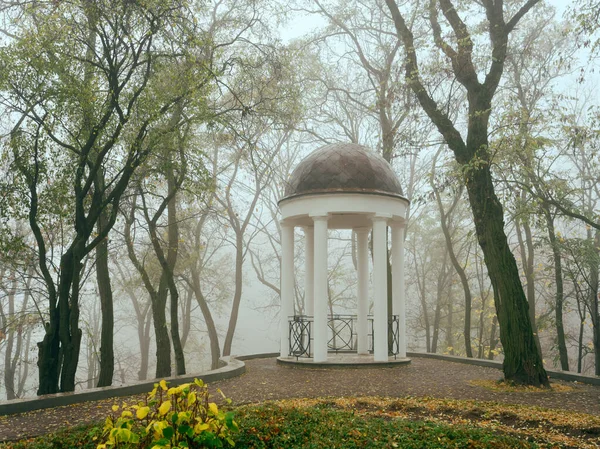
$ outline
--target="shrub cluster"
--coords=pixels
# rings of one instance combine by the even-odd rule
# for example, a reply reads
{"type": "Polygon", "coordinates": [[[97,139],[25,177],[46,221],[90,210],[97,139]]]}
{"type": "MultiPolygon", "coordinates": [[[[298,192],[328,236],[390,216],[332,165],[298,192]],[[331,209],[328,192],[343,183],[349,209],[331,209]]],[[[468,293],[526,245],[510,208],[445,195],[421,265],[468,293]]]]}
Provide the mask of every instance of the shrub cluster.
{"type": "MultiPolygon", "coordinates": [[[[167,382],[163,380],[156,384],[144,402],[129,406],[125,404],[120,407],[114,404],[113,412],[121,411],[120,417],[110,416],[105,420],[103,441],[96,449],[129,449],[140,448],[163,449],[186,448],[186,449],[219,448],[235,445],[232,435],[239,430],[232,413],[220,411],[216,403],[210,402],[208,388],[201,380],[195,379],[193,383],[189,383],[169,388],[167,382]]],[[[230,401],[222,395],[226,402],[230,401]]]]}

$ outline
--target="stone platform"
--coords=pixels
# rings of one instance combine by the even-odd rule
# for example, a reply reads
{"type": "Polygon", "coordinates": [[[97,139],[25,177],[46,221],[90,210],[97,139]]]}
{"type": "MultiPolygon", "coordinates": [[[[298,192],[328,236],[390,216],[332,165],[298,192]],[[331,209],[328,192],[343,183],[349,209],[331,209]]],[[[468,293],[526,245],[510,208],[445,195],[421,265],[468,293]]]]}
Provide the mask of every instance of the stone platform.
{"type": "Polygon", "coordinates": [[[351,353],[349,354],[329,354],[327,362],[314,362],[313,358],[299,357],[277,357],[277,364],[309,368],[362,368],[385,367],[391,367],[410,364],[412,359],[407,358],[393,357],[389,357],[387,361],[375,361],[372,354],[360,355],[351,353]]]}

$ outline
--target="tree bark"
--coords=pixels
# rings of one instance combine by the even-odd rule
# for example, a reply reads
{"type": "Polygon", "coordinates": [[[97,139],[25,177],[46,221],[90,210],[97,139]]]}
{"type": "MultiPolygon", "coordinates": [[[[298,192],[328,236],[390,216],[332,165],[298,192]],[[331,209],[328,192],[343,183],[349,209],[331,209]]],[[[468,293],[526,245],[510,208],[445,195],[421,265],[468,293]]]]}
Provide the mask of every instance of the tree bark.
{"type": "Polygon", "coordinates": [[[227,356],[231,355],[231,350],[238,317],[242,293],[243,275],[243,236],[240,232],[236,232],[236,239],[235,264],[235,288],[230,318],[223,349],[223,355],[227,356]]]}
{"type": "Polygon", "coordinates": [[[462,193],[462,188],[455,198],[448,212],[445,212],[439,191],[435,186],[433,189],[440,214],[440,223],[445,240],[446,247],[451,263],[459,277],[463,288],[465,303],[464,324],[463,331],[466,356],[473,357],[471,341],[471,326],[472,296],[468,279],[465,271],[458,259],[454,250],[452,239],[448,224],[448,219],[458,202],[462,193]]]}
{"type": "Polygon", "coordinates": [[[481,311],[479,315],[479,321],[478,338],[479,342],[478,349],[478,353],[477,357],[481,359],[484,353],[484,343],[485,321],[485,311],[488,295],[483,295],[482,293],[481,298],[481,311]]]}
{"type": "Polygon", "coordinates": [[[166,304],[168,293],[168,289],[167,282],[163,273],[160,279],[159,286],[152,301],[152,313],[155,333],[156,347],[156,370],[155,377],[158,378],[170,377],[172,373],[171,370],[171,347],[166,316],[166,304]]]}
{"type": "MultiPolygon", "coordinates": [[[[515,226],[523,268],[526,280],[526,295],[529,306],[529,315],[534,331],[534,337],[539,351],[542,352],[536,325],[536,302],[535,287],[534,264],[534,253],[532,235],[529,223],[525,220],[522,224],[523,231],[521,230],[521,221],[518,216],[515,219],[515,226]],[[524,230],[525,238],[523,240],[523,232],[524,230]]],[[[524,197],[521,200],[526,201],[524,197]]]]}
{"type": "Polygon", "coordinates": [[[215,369],[219,367],[220,352],[220,348],[218,335],[215,323],[210,310],[201,289],[200,284],[199,274],[196,267],[192,267],[191,277],[192,275],[192,286],[196,300],[200,307],[206,325],[209,338],[211,353],[211,369],[215,369]]]}
{"type": "Polygon", "coordinates": [[[559,356],[562,370],[569,371],[569,362],[563,320],[564,296],[564,291],[562,267],[562,263],[560,249],[556,237],[554,225],[554,218],[548,209],[549,205],[545,204],[544,211],[548,232],[549,240],[553,256],[556,293],[555,300],[555,316],[557,335],[557,344],[559,351],[559,356]]]}
{"type": "Polygon", "coordinates": [[[498,339],[496,338],[497,322],[498,321],[496,316],[494,316],[492,322],[492,324],[490,332],[490,345],[488,353],[488,359],[493,361],[494,357],[494,352],[498,342],[498,339]]]}
{"type": "Polygon", "coordinates": [[[431,352],[431,347],[430,326],[429,321],[428,310],[426,300],[426,282],[424,269],[420,274],[418,264],[415,256],[415,266],[416,270],[418,291],[422,309],[424,322],[425,331],[426,347],[426,352],[431,352]]]}
{"type": "Polygon", "coordinates": [[[11,285],[7,294],[8,304],[8,318],[5,314],[0,304],[0,312],[2,312],[2,327],[5,331],[6,337],[6,342],[4,358],[4,378],[7,400],[11,400],[16,398],[15,389],[15,371],[12,364],[13,352],[13,347],[15,340],[16,317],[15,316],[15,300],[17,285],[16,272],[12,271],[11,276],[12,278],[11,285]]]}
{"type": "Polygon", "coordinates": [[[577,373],[582,373],[583,349],[583,341],[585,326],[585,320],[586,312],[585,314],[585,307],[580,317],[579,329],[578,342],[578,346],[577,373]]]}
{"type": "MultiPolygon", "coordinates": [[[[101,306],[101,315],[102,319],[101,324],[100,349],[100,367],[97,387],[111,386],[112,384],[114,369],[114,348],[113,341],[114,323],[113,300],[112,289],[108,264],[108,236],[96,247],[96,271],[97,283],[101,306]]],[[[107,223],[106,213],[102,213],[99,218],[97,226],[100,234],[102,232],[107,223]]]]}
{"type": "Polygon", "coordinates": [[[448,351],[450,355],[454,355],[455,352],[454,347],[453,324],[453,299],[454,301],[453,293],[453,289],[452,278],[448,288],[448,301],[447,308],[448,314],[447,318],[446,335],[446,344],[448,351]]]}
{"type": "MultiPolygon", "coordinates": [[[[173,343],[176,365],[177,375],[182,375],[186,373],[184,353],[179,331],[179,320],[178,316],[179,302],[179,295],[175,280],[174,272],[178,257],[179,233],[176,210],[177,210],[177,205],[176,201],[177,195],[173,195],[168,205],[168,250],[167,259],[168,269],[167,273],[169,287],[170,297],[171,338],[173,343]]],[[[169,192],[178,190],[180,186],[175,181],[172,164],[169,164],[167,171],[167,180],[169,192]]]]}
{"type": "Polygon", "coordinates": [[[149,353],[151,340],[150,335],[150,330],[153,322],[152,315],[148,314],[149,306],[144,314],[144,318],[140,324],[140,327],[143,323],[143,329],[140,329],[139,339],[140,343],[140,369],[138,372],[138,380],[146,380],[148,376],[149,360],[149,353]]]}
{"type": "Polygon", "coordinates": [[[447,258],[448,252],[444,251],[443,263],[438,274],[436,293],[436,307],[434,315],[432,340],[431,347],[431,353],[437,353],[437,347],[438,345],[442,305],[444,296],[446,281],[447,269],[446,271],[447,263],[447,258]]]}
{"type": "MultiPolygon", "coordinates": [[[[495,193],[489,165],[486,164],[480,168],[474,168],[472,175],[467,177],[467,187],[475,221],[477,235],[484,257],[494,291],[494,297],[500,330],[500,336],[505,352],[505,357],[503,367],[506,380],[538,386],[549,386],[548,379],[535,340],[529,316],[529,306],[520,281],[518,269],[504,232],[504,221],[502,207],[495,193]]],[[[479,148],[487,147],[487,135],[479,137],[483,141],[480,145],[474,144],[479,148]]]]}
{"type": "Polygon", "coordinates": [[[62,352],[62,360],[60,384],[60,392],[75,391],[75,377],[79,359],[82,331],[79,327],[79,307],[80,277],[83,266],[81,262],[84,242],[79,239],[74,248],[69,250],[61,259],[63,276],[59,285],[59,298],[60,322],[59,335],[62,352]]]}
{"type": "MultiPolygon", "coordinates": [[[[593,326],[593,340],[595,369],[595,375],[600,377],[600,328],[599,285],[600,255],[600,230],[596,230],[593,241],[594,254],[590,261],[590,277],[589,308],[593,326]]],[[[587,232],[591,235],[591,230],[587,232]]]]}
{"type": "Polygon", "coordinates": [[[136,205],[136,197],[134,197],[132,203],[130,211],[126,216],[124,232],[124,237],[126,244],[129,258],[141,277],[144,285],[149,294],[150,299],[156,344],[156,378],[171,377],[171,346],[167,329],[166,312],[166,301],[168,290],[162,275],[161,277],[158,290],[154,288],[151,280],[145,268],[135,254],[131,232],[131,228],[134,222],[136,205]]]}
{"type": "MultiPolygon", "coordinates": [[[[202,291],[201,285],[200,272],[202,268],[200,253],[203,246],[201,242],[204,225],[208,217],[208,213],[206,210],[200,217],[195,227],[194,234],[194,243],[192,247],[195,257],[193,261],[190,265],[190,277],[187,281],[201,310],[206,325],[209,338],[211,355],[211,369],[217,369],[219,366],[219,361],[221,354],[218,332],[210,308],[202,291]]],[[[208,200],[208,204],[212,203],[214,197],[214,193],[208,200]]],[[[213,168],[213,173],[217,173],[216,164],[213,168]]]]}

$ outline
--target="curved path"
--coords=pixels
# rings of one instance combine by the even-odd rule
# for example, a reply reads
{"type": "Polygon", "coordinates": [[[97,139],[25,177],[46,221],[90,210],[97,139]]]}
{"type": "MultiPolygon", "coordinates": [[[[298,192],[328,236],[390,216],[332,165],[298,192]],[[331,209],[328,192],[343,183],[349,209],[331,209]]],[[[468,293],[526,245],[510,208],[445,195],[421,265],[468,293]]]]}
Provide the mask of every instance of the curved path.
{"type": "MultiPolygon", "coordinates": [[[[496,369],[425,358],[413,358],[412,364],[390,368],[331,369],[321,368],[299,368],[277,365],[275,358],[246,360],[247,373],[239,377],[210,384],[214,389],[219,388],[236,404],[288,398],[305,398],[335,396],[387,396],[391,397],[420,396],[460,399],[468,399],[532,405],[600,415],[600,386],[572,384],[573,390],[568,392],[518,393],[501,393],[470,384],[470,380],[498,380],[502,373],[496,369]]],[[[107,416],[113,403],[137,401],[141,396],[96,401],[20,414],[0,417],[0,440],[10,440],[38,435],[69,426],[101,419],[107,416]]]]}

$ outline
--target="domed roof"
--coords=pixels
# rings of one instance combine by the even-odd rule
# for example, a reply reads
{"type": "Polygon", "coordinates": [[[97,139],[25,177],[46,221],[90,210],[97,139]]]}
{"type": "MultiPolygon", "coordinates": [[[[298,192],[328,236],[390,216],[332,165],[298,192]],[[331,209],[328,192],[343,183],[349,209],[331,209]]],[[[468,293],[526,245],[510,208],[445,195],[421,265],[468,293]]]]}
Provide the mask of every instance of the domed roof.
{"type": "Polygon", "coordinates": [[[317,149],[304,159],[300,163],[293,172],[286,187],[284,198],[307,194],[330,193],[372,193],[403,197],[402,189],[396,176],[388,162],[379,155],[361,145],[350,143],[335,143],[317,149]]]}

